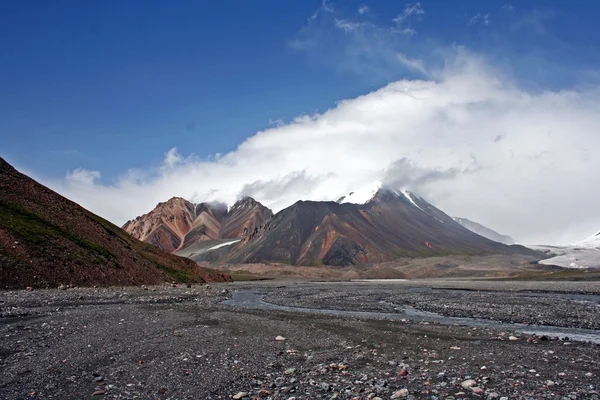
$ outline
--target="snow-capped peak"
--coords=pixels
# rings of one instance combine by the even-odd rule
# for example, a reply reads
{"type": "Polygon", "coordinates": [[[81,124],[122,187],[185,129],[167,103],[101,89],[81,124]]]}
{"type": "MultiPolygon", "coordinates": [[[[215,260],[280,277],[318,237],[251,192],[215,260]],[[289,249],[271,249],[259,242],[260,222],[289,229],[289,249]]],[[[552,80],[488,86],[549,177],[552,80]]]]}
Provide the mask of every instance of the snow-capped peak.
{"type": "Polygon", "coordinates": [[[365,204],[369,202],[383,186],[382,181],[378,180],[362,188],[355,191],[352,191],[340,197],[336,202],[341,203],[365,204]]]}

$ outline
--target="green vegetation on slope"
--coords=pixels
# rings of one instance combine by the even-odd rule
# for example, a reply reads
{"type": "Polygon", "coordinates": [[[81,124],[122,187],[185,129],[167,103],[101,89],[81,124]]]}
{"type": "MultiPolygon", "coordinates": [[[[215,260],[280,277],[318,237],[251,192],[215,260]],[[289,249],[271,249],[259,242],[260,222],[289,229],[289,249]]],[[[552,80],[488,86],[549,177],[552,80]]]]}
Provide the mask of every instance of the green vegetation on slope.
{"type": "Polygon", "coordinates": [[[112,254],[99,244],[81,237],[50,222],[18,205],[8,203],[0,200],[0,227],[4,228],[20,236],[24,241],[28,241],[34,244],[42,245],[47,243],[49,239],[56,239],[65,238],[107,260],[114,258],[112,254]]]}

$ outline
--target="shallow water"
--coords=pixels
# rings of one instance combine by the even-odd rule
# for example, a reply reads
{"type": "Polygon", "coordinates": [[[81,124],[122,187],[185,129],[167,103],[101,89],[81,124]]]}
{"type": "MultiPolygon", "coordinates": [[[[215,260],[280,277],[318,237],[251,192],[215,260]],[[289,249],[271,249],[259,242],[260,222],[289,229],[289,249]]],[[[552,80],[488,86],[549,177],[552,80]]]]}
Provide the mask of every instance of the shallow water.
{"type": "Polygon", "coordinates": [[[328,309],[321,309],[285,306],[265,302],[262,295],[256,293],[252,290],[242,290],[234,292],[231,299],[225,300],[223,304],[253,309],[260,309],[293,312],[298,312],[325,315],[335,315],[396,321],[405,320],[440,323],[446,325],[458,325],[489,328],[527,334],[545,335],[552,337],[567,337],[571,340],[597,343],[600,344],[600,330],[596,330],[538,325],[513,324],[484,319],[449,317],[430,312],[421,311],[407,306],[395,313],[363,311],[351,311],[328,309]]]}

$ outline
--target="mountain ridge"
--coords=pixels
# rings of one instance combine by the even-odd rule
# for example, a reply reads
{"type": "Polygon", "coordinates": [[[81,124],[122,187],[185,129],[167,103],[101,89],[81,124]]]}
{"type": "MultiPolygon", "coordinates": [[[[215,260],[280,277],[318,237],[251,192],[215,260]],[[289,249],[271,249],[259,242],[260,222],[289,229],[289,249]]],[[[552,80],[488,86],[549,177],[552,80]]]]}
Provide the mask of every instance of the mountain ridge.
{"type": "Polygon", "coordinates": [[[452,254],[466,254],[515,253],[532,254],[536,252],[520,246],[509,246],[494,242],[468,230],[450,217],[418,196],[408,191],[380,187],[366,204],[326,201],[299,201],[275,214],[240,243],[231,243],[225,248],[219,248],[217,253],[204,248],[184,254],[198,261],[219,261],[233,263],[277,262],[295,265],[351,265],[390,261],[400,257],[434,256],[452,254]]]}
{"type": "Polygon", "coordinates": [[[470,220],[466,218],[453,217],[454,220],[466,228],[474,232],[491,240],[509,245],[515,244],[518,242],[510,236],[501,234],[487,227],[476,222],[470,220]]]}

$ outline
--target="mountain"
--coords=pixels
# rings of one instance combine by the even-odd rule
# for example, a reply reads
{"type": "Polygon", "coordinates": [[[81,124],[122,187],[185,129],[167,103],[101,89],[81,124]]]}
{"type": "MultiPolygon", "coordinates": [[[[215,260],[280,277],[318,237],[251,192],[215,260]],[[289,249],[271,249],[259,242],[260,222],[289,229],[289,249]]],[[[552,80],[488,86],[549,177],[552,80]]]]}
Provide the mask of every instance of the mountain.
{"type": "Polygon", "coordinates": [[[460,224],[464,227],[475,233],[491,240],[509,245],[515,244],[517,242],[509,236],[500,234],[491,229],[484,226],[478,223],[469,220],[464,218],[453,217],[454,221],[460,224]]]}
{"type": "Polygon", "coordinates": [[[244,242],[262,226],[273,214],[269,209],[250,197],[246,197],[238,201],[228,210],[226,205],[219,203],[203,203],[195,204],[179,197],[175,197],[166,202],[159,203],[155,209],[148,213],[126,223],[122,229],[138,239],[152,244],[166,251],[173,252],[187,256],[193,253],[224,244],[240,241],[244,242]]]}
{"type": "MultiPolygon", "coordinates": [[[[489,240],[470,231],[420,197],[407,191],[398,191],[381,188],[365,204],[345,203],[343,198],[335,202],[300,201],[276,214],[261,227],[254,231],[244,243],[232,243],[228,246],[192,255],[192,259],[238,263],[275,262],[299,265],[352,265],[388,261],[403,257],[433,256],[453,254],[468,254],[511,253],[532,254],[536,253],[521,246],[509,246],[489,240]],[[215,258],[213,251],[220,253],[215,258]]],[[[359,200],[364,201],[362,194],[359,200]]]]}
{"type": "Polygon", "coordinates": [[[123,285],[156,284],[171,280],[189,282],[222,281],[230,280],[229,276],[201,267],[193,261],[167,253],[149,244],[138,241],[113,224],[90,212],[19,172],[0,158],[0,288],[50,287],[62,284],[89,285],[123,285]]]}

